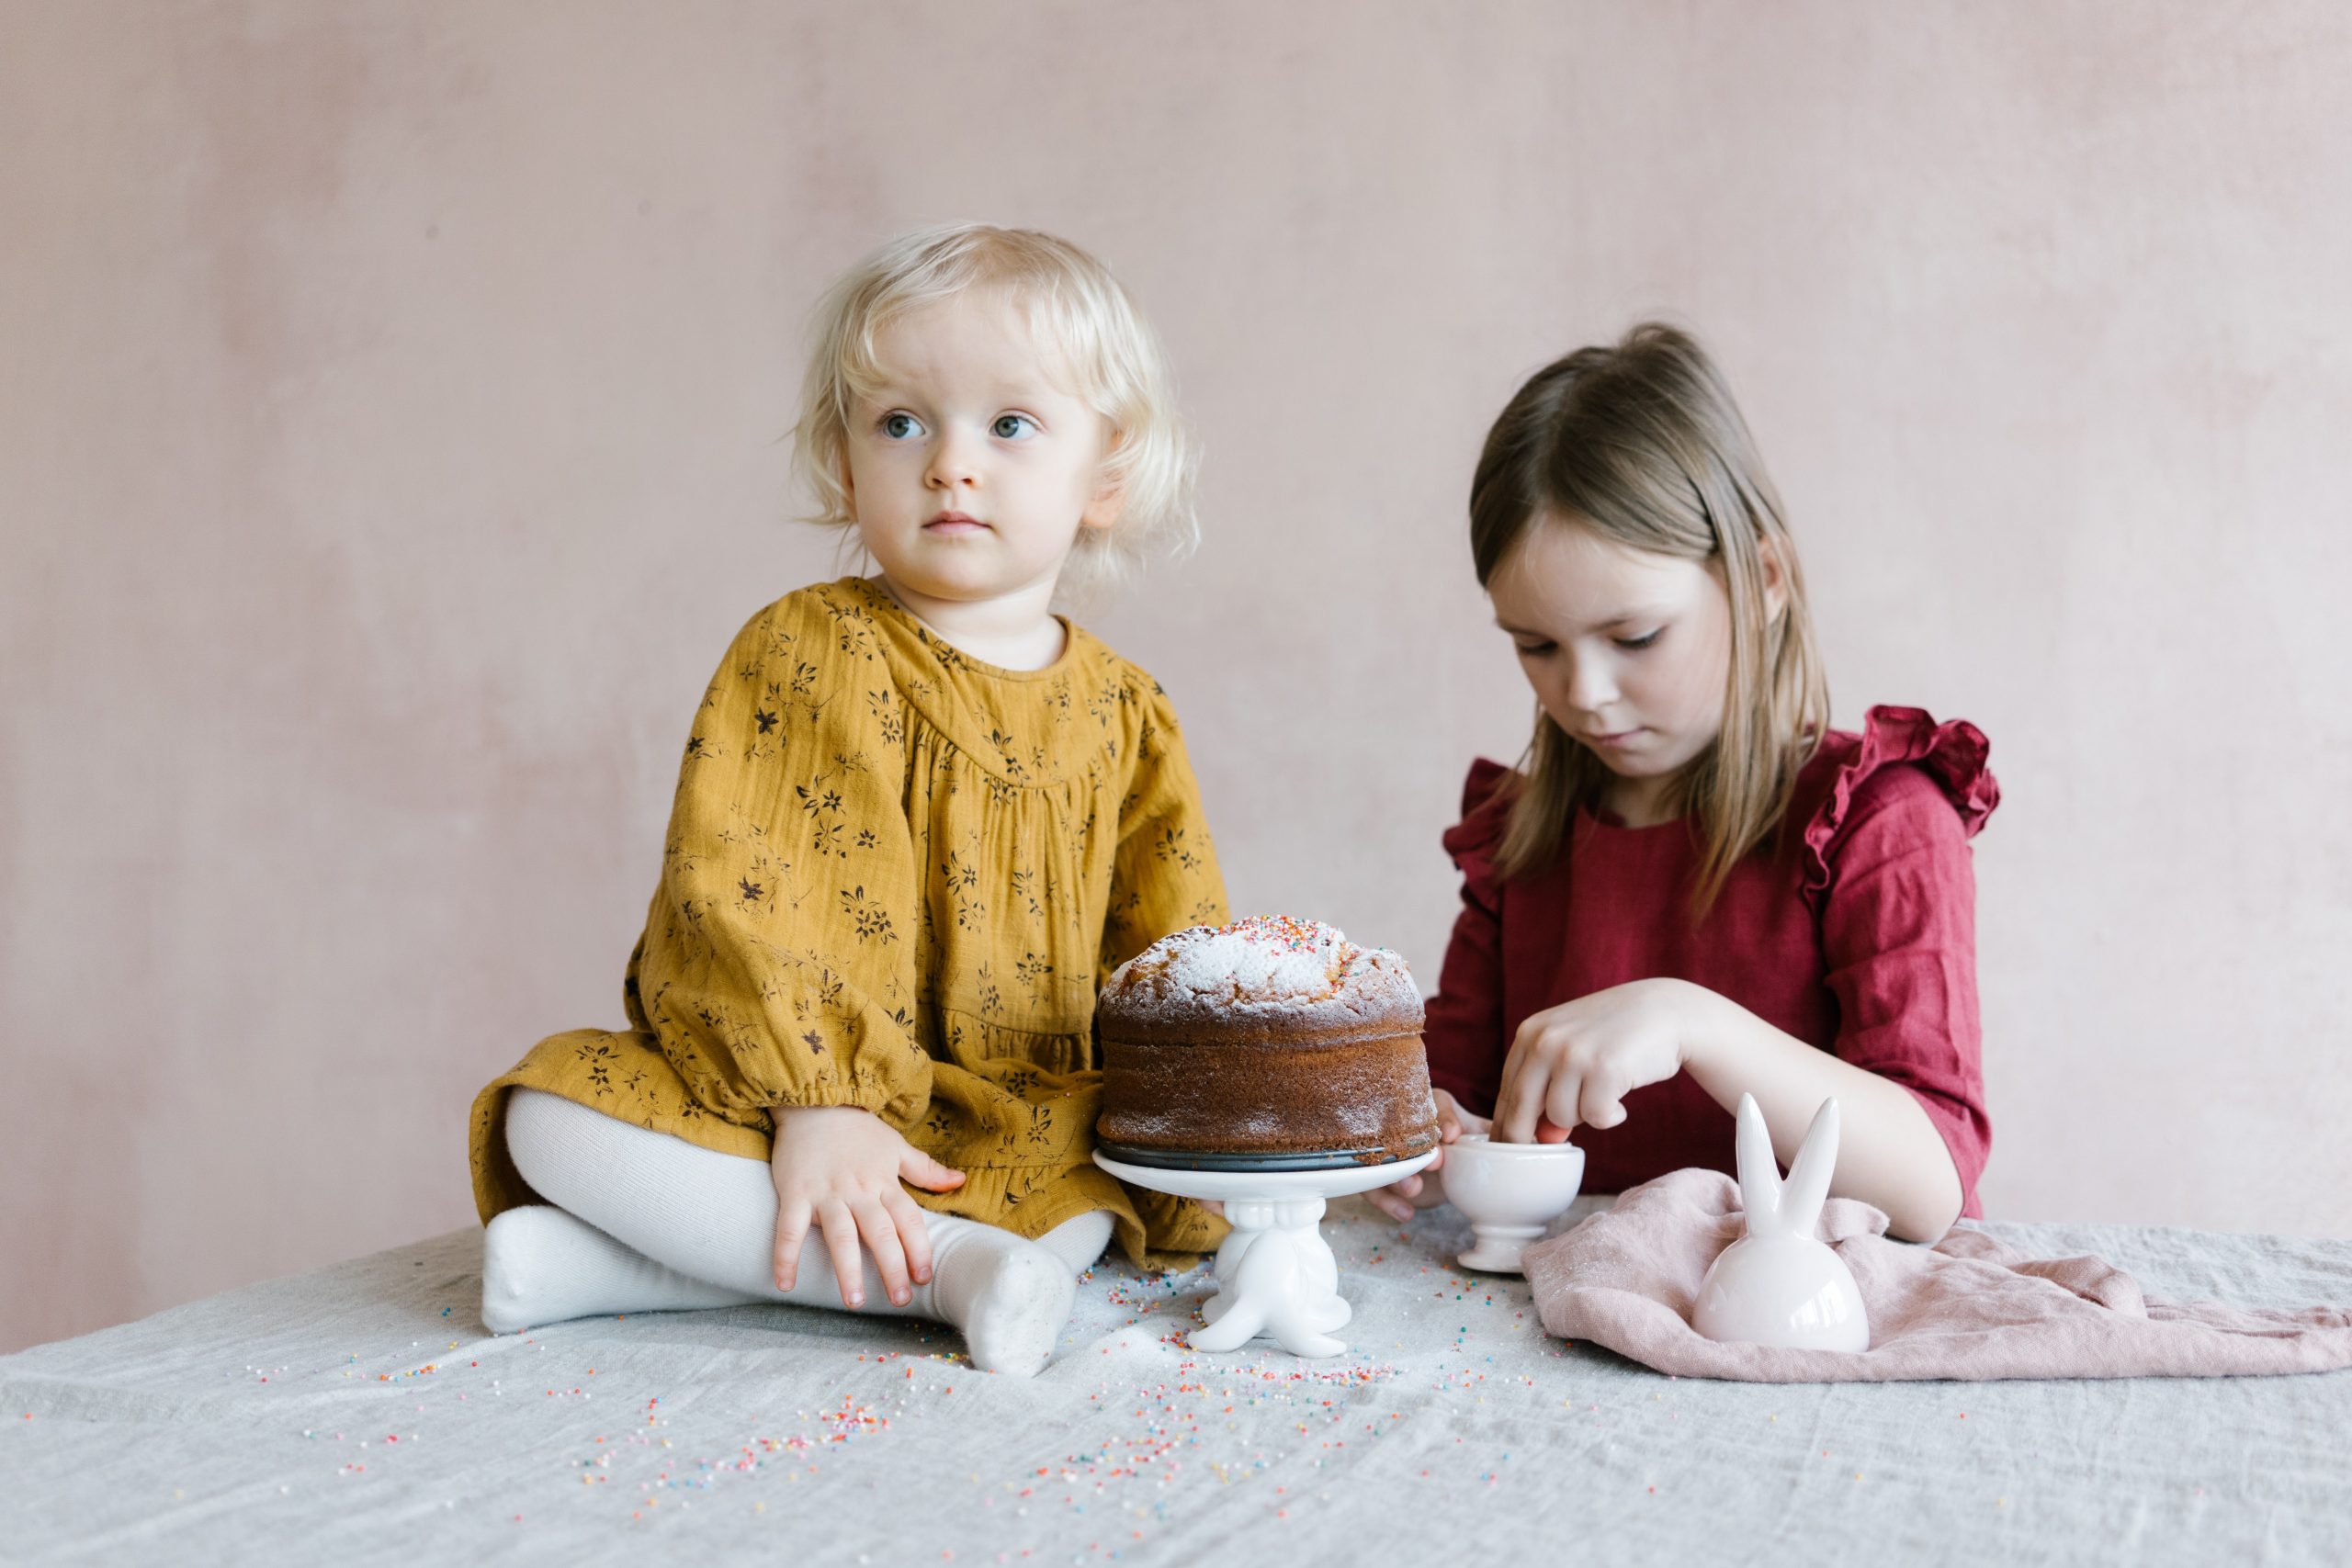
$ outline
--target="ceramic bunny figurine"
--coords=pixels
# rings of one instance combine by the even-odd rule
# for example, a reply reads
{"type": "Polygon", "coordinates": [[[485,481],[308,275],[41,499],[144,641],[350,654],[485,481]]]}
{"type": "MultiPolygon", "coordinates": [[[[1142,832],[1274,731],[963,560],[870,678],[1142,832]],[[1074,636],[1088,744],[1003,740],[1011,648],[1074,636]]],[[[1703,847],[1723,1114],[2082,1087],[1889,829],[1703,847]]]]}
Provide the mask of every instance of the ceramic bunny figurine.
{"type": "Polygon", "coordinates": [[[1336,1259],[1313,1226],[1326,1207],[1320,1198],[1298,1200],[1228,1199],[1227,1212],[1236,1226],[1220,1247],[1215,1266],[1221,1289],[1202,1309],[1208,1326],[1187,1337],[1191,1348],[1212,1351],[1236,1348],[1260,1333],[1272,1334],[1295,1355],[1320,1357],[1340,1353],[1346,1346],[1328,1334],[1349,1322],[1352,1307],[1338,1293],[1336,1259]]]}
{"type": "Polygon", "coordinates": [[[1691,1317],[1693,1329],[1713,1339],[1782,1348],[1861,1352],[1869,1348],[1869,1330],[1860,1290],[1842,1258],[1815,1236],[1838,1152],[1839,1116],[1835,1098],[1823,1100],[1782,1182],[1764,1119],[1752,1096],[1743,1094],[1737,1113],[1736,1158],[1747,1233],[1721,1252],[1701,1282],[1691,1317]]]}

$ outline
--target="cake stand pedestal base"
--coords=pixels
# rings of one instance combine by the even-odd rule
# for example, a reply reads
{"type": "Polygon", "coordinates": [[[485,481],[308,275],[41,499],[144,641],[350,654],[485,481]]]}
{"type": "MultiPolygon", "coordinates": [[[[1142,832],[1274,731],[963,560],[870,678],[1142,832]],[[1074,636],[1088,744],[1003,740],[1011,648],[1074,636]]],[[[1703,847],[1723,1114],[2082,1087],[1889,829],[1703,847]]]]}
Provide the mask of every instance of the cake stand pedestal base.
{"type": "Polygon", "coordinates": [[[1337,1263],[1318,1227],[1329,1199],[1384,1187],[1423,1169],[1437,1156],[1432,1150],[1409,1159],[1320,1170],[1251,1171],[1177,1169],[1125,1164],[1096,1152],[1094,1162],[1113,1177],[1134,1186],[1183,1197],[1221,1201],[1233,1229],[1216,1256],[1217,1292],[1201,1308],[1207,1325],[1188,1336],[1191,1348],[1210,1353],[1231,1350],[1263,1334],[1295,1355],[1310,1358],[1336,1355],[1347,1348],[1330,1333],[1349,1322],[1352,1310],[1338,1292],[1337,1263]]]}

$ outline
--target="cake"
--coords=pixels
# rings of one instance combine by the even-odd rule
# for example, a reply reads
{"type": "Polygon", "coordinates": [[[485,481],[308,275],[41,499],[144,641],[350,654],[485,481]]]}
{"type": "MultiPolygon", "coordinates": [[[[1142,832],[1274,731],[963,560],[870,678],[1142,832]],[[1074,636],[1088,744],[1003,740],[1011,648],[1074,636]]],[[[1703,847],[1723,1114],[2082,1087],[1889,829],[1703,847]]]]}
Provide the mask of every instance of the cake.
{"type": "Polygon", "coordinates": [[[1149,1164],[1228,1163],[1255,1156],[1289,1164],[1382,1162],[1410,1157],[1436,1146],[1438,1134],[1421,1038],[1424,1008],[1405,961],[1390,950],[1359,947],[1329,925],[1286,917],[1259,917],[1219,927],[1197,927],[1163,938],[1113,973],[1097,1005],[1104,1081],[1097,1134],[1108,1157],[1149,1164]]]}

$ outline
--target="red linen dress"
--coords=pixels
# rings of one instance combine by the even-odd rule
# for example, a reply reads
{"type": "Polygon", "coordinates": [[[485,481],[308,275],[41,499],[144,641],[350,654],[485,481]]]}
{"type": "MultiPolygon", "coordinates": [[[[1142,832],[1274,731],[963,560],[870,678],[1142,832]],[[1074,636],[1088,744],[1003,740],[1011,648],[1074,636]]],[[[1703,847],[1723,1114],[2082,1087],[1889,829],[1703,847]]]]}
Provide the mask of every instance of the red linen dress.
{"type": "MultiPolygon", "coordinates": [[[[1963,720],[1939,724],[1918,708],[1873,707],[1860,734],[1833,730],[1798,776],[1779,853],[1758,851],[1735,867],[1713,910],[1694,928],[1688,901],[1700,848],[1686,820],[1631,829],[1579,810],[1560,856],[1506,883],[1493,870],[1508,807],[1495,796],[1509,770],[1482,758],[1469,771],[1462,819],[1442,840],[1464,876],[1461,910],[1429,1010],[1425,1036],[1431,1080],[1476,1113],[1491,1113],[1508,1047],[1530,1014],[1623,983],[1659,976],[1690,980],[1727,997],[1786,1032],[1901,1085],[1917,1098],[1951,1152],[1967,1216],[1981,1215],[1975,1190],[1991,1144],[1981,1075],[1970,840],[1999,802],[1983,733],[1963,720]]],[[[1685,1166],[1735,1172],[1735,1118],[1685,1074],[1625,1096],[1626,1121],[1609,1130],[1577,1127],[1572,1140],[1587,1151],[1585,1190],[1613,1193],[1685,1166]]]]}

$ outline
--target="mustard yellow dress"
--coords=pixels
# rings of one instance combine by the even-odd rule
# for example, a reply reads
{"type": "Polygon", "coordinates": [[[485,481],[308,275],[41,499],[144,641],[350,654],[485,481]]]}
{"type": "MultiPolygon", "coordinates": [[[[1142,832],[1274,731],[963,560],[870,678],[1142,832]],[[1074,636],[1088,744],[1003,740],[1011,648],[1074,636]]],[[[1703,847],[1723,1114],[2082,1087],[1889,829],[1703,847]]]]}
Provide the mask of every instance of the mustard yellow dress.
{"type": "Polygon", "coordinates": [[[536,1198],[508,1157],[503,1132],[507,1091],[527,1086],[728,1155],[768,1158],[774,1106],[858,1105],[968,1179],[956,1192],[912,1194],[922,1205],[1035,1236],[1084,1211],[1107,1209],[1131,1258],[1213,1248],[1226,1227],[1194,1204],[1122,1186],[1090,1163],[1101,1088],[1092,1028],[1096,994],[1110,971],[1163,934],[1228,918],[1223,886],[1172,708],[1155,682],[1073,624],[1058,661],[1035,672],[983,665],[936,637],[875,586],[854,576],[785,596],[742,628],[707,689],[685,749],[657,891],[623,987],[628,1030],[575,1030],[546,1039],[475,1100],[470,1135],[474,1190],[482,1219],[536,1198]]]}

